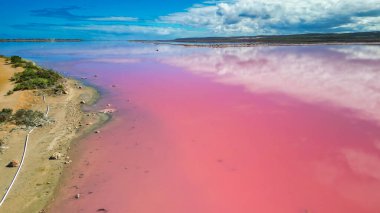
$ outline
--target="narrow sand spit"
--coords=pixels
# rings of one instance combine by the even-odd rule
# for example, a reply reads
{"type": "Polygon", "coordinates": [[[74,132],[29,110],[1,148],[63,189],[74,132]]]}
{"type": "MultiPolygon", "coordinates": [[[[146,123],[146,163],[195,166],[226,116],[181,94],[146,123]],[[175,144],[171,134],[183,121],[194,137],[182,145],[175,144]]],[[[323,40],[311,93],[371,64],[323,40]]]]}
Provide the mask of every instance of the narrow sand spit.
{"type": "MultiPolygon", "coordinates": [[[[9,65],[7,65],[4,59],[0,57],[0,109],[5,108],[11,108],[15,110],[22,108],[37,110],[45,112],[47,103],[50,107],[49,117],[54,121],[42,127],[35,129],[30,135],[27,153],[23,167],[17,179],[4,204],[0,208],[0,212],[38,212],[44,209],[44,208],[53,197],[65,165],[69,165],[70,160],[67,154],[72,140],[88,132],[107,119],[105,115],[88,116],[81,109],[80,100],[86,100],[86,103],[93,103],[98,96],[94,89],[82,86],[79,90],[79,83],[73,80],[67,80],[66,85],[68,89],[68,94],[57,96],[48,96],[45,104],[42,98],[41,91],[27,91],[17,92],[7,97],[6,94],[13,86],[9,79],[16,72],[22,71],[22,68],[13,68],[9,65]],[[54,152],[59,152],[63,154],[63,158],[59,160],[49,160],[49,158],[54,152]],[[87,126],[80,123],[90,123],[94,124],[87,126]]],[[[3,125],[0,125],[0,139],[4,141],[0,153],[0,196],[2,197],[15,174],[17,168],[7,168],[6,166],[10,161],[15,160],[20,161],[23,150],[24,142],[27,130],[21,128],[13,125],[3,125]]]]}

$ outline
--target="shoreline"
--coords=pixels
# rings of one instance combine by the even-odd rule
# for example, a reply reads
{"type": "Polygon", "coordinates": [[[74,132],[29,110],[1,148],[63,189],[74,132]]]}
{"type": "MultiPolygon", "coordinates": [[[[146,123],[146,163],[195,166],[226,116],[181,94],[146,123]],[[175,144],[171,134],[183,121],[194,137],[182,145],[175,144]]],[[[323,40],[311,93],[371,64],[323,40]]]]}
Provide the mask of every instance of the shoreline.
{"type": "Polygon", "coordinates": [[[84,40],[80,39],[53,39],[55,38],[49,39],[42,39],[37,38],[33,39],[0,39],[0,42],[4,43],[15,42],[81,42],[84,40]]]}
{"type": "Polygon", "coordinates": [[[142,43],[158,45],[172,45],[174,46],[193,47],[218,48],[242,47],[255,47],[276,46],[332,46],[337,45],[335,46],[360,45],[372,45],[376,46],[380,45],[380,42],[332,42],[310,43],[213,43],[197,42],[191,43],[171,42],[167,42],[147,41],[131,41],[129,42],[142,43]]]}
{"type": "MultiPolygon", "coordinates": [[[[97,102],[100,98],[99,92],[94,88],[83,85],[80,81],[72,79],[65,78],[65,84],[68,90],[68,94],[56,96],[47,96],[46,101],[50,108],[50,117],[54,122],[35,129],[31,135],[24,165],[8,197],[5,201],[4,205],[0,207],[0,212],[44,212],[54,199],[59,188],[63,177],[65,168],[70,165],[71,161],[70,155],[72,154],[71,147],[83,138],[87,136],[110,120],[111,116],[107,114],[84,109],[83,105],[91,106],[97,102]],[[49,160],[50,156],[58,152],[63,156],[57,160],[49,160]],[[87,104],[79,104],[83,99],[87,104]],[[15,211],[15,206],[21,207],[15,211]]],[[[22,143],[26,133],[23,129],[13,125],[0,124],[0,139],[5,138],[5,148],[0,156],[0,171],[3,175],[0,178],[0,192],[3,193],[10,182],[10,180],[17,168],[8,168],[4,165],[11,160],[19,160],[22,143]]],[[[39,90],[33,90],[19,91],[9,96],[4,96],[8,89],[14,85],[9,80],[5,84],[3,79],[0,89],[0,95],[5,97],[0,102],[0,108],[10,108],[17,109],[22,108],[43,111],[44,107],[39,90]]],[[[9,64],[5,64],[4,59],[0,58],[0,72],[7,70],[9,75],[11,71],[16,72],[22,70],[19,68],[11,68],[9,64]]]]}
{"type": "MultiPolygon", "coordinates": [[[[78,159],[80,152],[76,153],[76,149],[80,142],[85,138],[94,133],[95,130],[100,128],[104,126],[111,121],[112,115],[104,113],[98,113],[96,118],[96,122],[81,131],[81,132],[71,139],[69,148],[65,154],[70,157],[70,159],[74,161],[78,159]]],[[[57,185],[56,185],[51,197],[46,203],[45,207],[40,211],[44,212],[50,212],[51,205],[53,204],[60,190],[63,185],[64,178],[68,175],[65,171],[71,164],[65,164],[64,168],[62,168],[62,174],[59,175],[57,185]]],[[[72,80],[79,83],[89,90],[92,90],[92,94],[91,99],[89,99],[86,105],[90,107],[94,106],[101,98],[100,92],[96,88],[96,87],[85,84],[79,80],[71,79],[72,80]]],[[[80,109],[84,116],[96,113],[96,111],[87,110],[80,106],[80,109]]],[[[86,121],[83,118],[81,122],[86,121]]]]}
{"type": "Polygon", "coordinates": [[[364,32],[357,32],[335,33],[314,33],[292,34],[263,35],[243,36],[228,36],[188,37],[165,40],[129,40],[133,42],[158,43],[162,43],[187,46],[192,47],[202,47],[204,46],[213,48],[236,47],[272,46],[303,46],[326,45],[380,45],[380,38],[379,40],[380,32],[378,31],[368,31],[364,32]]]}

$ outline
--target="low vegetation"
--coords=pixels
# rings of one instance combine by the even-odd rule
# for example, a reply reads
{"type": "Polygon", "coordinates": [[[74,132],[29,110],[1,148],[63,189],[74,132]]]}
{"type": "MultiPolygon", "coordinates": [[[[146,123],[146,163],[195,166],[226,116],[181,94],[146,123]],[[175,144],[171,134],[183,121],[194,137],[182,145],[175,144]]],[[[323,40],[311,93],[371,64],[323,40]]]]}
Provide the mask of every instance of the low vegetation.
{"type": "Polygon", "coordinates": [[[10,61],[13,65],[18,66],[22,66],[20,65],[24,62],[20,56],[12,56],[10,57],[10,61]]]}
{"type": "Polygon", "coordinates": [[[16,112],[12,117],[12,118],[16,125],[23,125],[32,127],[33,126],[41,126],[46,121],[45,117],[43,113],[39,111],[36,111],[30,110],[21,109],[17,111],[16,112]]]}
{"type": "Polygon", "coordinates": [[[11,95],[15,92],[12,90],[11,90],[7,92],[6,95],[7,96],[11,95]]]}
{"type": "Polygon", "coordinates": [[[56,86],[62,78],[60,75],[52,70],[41,69],[29,68],[24,68],[26,69],[22,72],[17,73],[10,79],[16,83],[14,90],[15,91],[21,90],[40,89],[46,89],[50,87],[56,86]]]}
{"type": "Polygon", "coordinates": [[[62,94],[64,90],[63,82],[64,78],[58,73],[53,70],[40,67],[36,65],[32,62],[25,60],[18,56],[11,56],[7,61],[14,67],[20,67],[24,68],[24,71],[16,73],[10,80],[15,82],[15,88],[6,95],[11,95],[14,90],[15,91],[26,90],[45,89],[49,89],[56,94],[62,94]]]}
{"type": "Polygon", "coordinates": [[[11,122],[17,125],[23,125],[28,127],[32,127],[39,126],[43,125],[47,120],[42,112],[30,110],[22,109],[17,110],[13,115],[13,109],[2,109],[0,112],[0,123],[11,122]]]}
{"type": "Polygon", "coordinates": [[[0,139],[0,154],[2,154],[4,149],[5,143],[4,139],[0,139]]]}
{"type": "Polygon", "coordinates": [[[0,123],[6,122],[10,120],[11,119],[13,110],[12,109],[4,108],[6,109],[2,109],[0,112],[0,123]]]}

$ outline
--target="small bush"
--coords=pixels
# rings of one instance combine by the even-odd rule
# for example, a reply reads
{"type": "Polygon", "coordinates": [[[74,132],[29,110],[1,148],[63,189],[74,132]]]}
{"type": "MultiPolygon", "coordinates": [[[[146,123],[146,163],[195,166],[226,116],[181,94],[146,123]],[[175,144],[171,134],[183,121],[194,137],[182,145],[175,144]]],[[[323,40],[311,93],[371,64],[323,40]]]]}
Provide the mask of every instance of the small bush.
{"type": "Polygon", "coordinates": [[[22,58],[19,56],[11,56],[10,59],[11,63],[14,64],[21,63],[22,62],[22,58]]]}
{"type": "Polygon", "coordinates": [[[25,61],[24,68],[27,69],[37,69],[35,70],[40,69],[39,67],[35,65],[35,63],[28,61],[26,63],[25,61]]]}
{"type": "Polygon", "coordinates": [[[25,81],[38,77],[37,72],[32,69],[26,69],[22,72],[21,72],[14,74],[14,75],[11,79],[11,81],[15,81],[16,83],[20,83],[24,81],[25,81]]]}
{"type": "Polygon", "coordinates": [[[45,121],[45,118],[43,113],[42,112],[30,110],[20,109],[13,115],[13,120],[15,121],[16,125],[24,125],[32,127],[33,126],[38,126],[42,125],[45,121]]]}
{"type": "Polygon", "coordinates": [[[62,77],[62,76],[52,70],[40,69],[35,69],[28,67],[30,68],[27,68],[22,72],[17,73],[10,79],[16,83],[14,90],[15,91],[21,90],[40,89],[44,89],[58,85],[58,81],[63,78],[62,77]]]}
{"type": "MultiPolygon", "coordinates": [[[[24,60],[18,56],[11,56],[9,60],[11,64],[15,67],[21,67],[25,68],[24,71],[16,73],[14,75],[10,80],[15,82],[15,87],[13,91],[25,90],[42,89],[50,89],[54,92],[58,94],[63,92],[63,88],[59,87],[61,86],[63,77],[59,74],[53,70],[49,69],[45,69],[38,66],[34,63],[30,61],[24,60]]],[[[13,94],[10,91],[7,95],[13,94]]]]}
{"type": "Polygon", "coordinates": [[[11,56],[10,59],[10,63],[11,63],[13,67],[22,67],[24,64],[24,60],[19,56],[11,56]]]}
{"type": "Polygon", "coordinates": [[[3,147],[5,144],[5,143],[4,139],[0,139],[0,154],[3,153],[3,147]]]}
{"type": "Polygon", "coordinates": [[[52,93],[56,95],[60,95],[68,93],[65,91],[65,87],[61,84],[60,84],[58,85],[52,89],[52,93]]]}
{"type": "Polygon", "coordinates": [[[34,78],[36,79],[31,79],[20,83],[15,86],[14,91],[22,90],[39,89],[44,89],[48,88],[49,84],[48,80],[43,78],[34,78]]]}
{"type": "Polygon", "coordinates": [[[3,108],[1,112],[0,110],[0,123],[6,122],[10,120],[11,119],[13,110],[11,109],[5,108],[4,110],[3,108]]]}
{"type": "Polygon", "coordinates": [[[6,94],[6,96],[12,95],[14,92],[13,90],[9,90],[6,94]]]}

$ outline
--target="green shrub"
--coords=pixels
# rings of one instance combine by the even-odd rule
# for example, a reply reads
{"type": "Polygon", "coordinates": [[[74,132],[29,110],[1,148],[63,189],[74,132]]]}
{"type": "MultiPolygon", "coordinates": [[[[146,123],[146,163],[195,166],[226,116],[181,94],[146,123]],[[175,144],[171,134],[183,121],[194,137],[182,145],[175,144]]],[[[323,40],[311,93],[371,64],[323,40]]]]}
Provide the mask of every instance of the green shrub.
{"type": "MultiPolygon", "coordinates": [[[[13,91],[23,90],[40,89],[52,89],[54,93],[54,91],[59,91],[63,89],[59,87],[61,85],[63,77],[56,72],[50,69],[45,69],[38,66],[34,63],[29,61],[24,60],[18,56],[11,56],[10,59],[11,64],[15,67],[21,67],[25,68],[24,71],[16,73],[14,75],[10,80],[15,82],[15,87],[13,91]]],[[[8,92],[8,96],[12,93],[8,92]]]]}
{"type": "Polygon", "coordinates": [[[60,79],[61,80],[62,78],[63,77],[56,72],[52,70],[41,69],[37,67],[36,69],[32,68],[28,67],[30,68],[27,68],[22,72],[17,73],[10,79],[16,83],[14,90],[15,91],[21,90],[40,89],[45,89],[51,87],[57,86],[60,79]]]}
{"type": "Polygon", "coordinates": [[[13,110],[12,109],[4,108],[6,109],[2,109],[0,112],[0,123],[8,121],[11,119],[13,110]]]}
{"type": "Polygon", "coordinates": [[[18,83],[29,80],[29,79],[36,78],[37,76],[36,72],[32,69],[26,69],[22,72],[21,72],[14,74],[14,75],[11,79],[11,80],[16,82],[17,83],[18,83]]]}
{"type": "Polygon", "coordinates": [[[21,67],[25,64],[24,63],[23,59],[19,56],[11,56],[10,58],[10,62],[13,66],[14,67],[21,67]]]}
{"type": "Polygon", "coordinates": [[[5,143],[4,139],[0,139],[0,153],[3,153],[4,150],[3,147],[5,144],[5,143]]]}
{"type": "Polygon", "coordinates": [[[32,62],[28,61],[24,63],[24,68],[27,69],[41,69],[32,62]]]}
{"type": "Polygon", "coordinates": [[[65,94],[67,93],[63,84],[59,84],[55,86],[52,90],[53,93],[55,94],[62,95],[60,94],[65,94]]]}
{"type": "Polygon", "coordinates": [[[39,89],[44,89],[48,88],[49,84],[49,82],[47,79],[41,78],[36,78],[34,79],[30,79],[26,81],[24,81],[20,83],[15,86],[14,91],[22,90],[39,89]]]}
{"type": "Polygon", "coordinates": [[[45,120],[44,114],[42,112],[30,110],[20,109],[21,110],[17,110],[15,114],[13,116],[13,120],[15,121],[16,125],[36,126],[42,125],[45,120]]]}
{"type": "Polygon", "coordinates": [[[41,70],[37,71],[37,75],[41,78],[44,78],[48,80],[50,86],[51,86],[58,82],[62,77],[61,75],[54,71],[50,69],[48,70],[41,70]]]}
{"type": "Polygon", "coordinates": [[[6,96],[12,95],[14,92],[13,90],[9,90],[6,94],[6,96]]]}
{"type": "Polygon", "coordinates": [[[10,60],[12,64],[21,63],[22,62],[22,58],[19,56],[12,56],[11,55],[10,60]]]}

